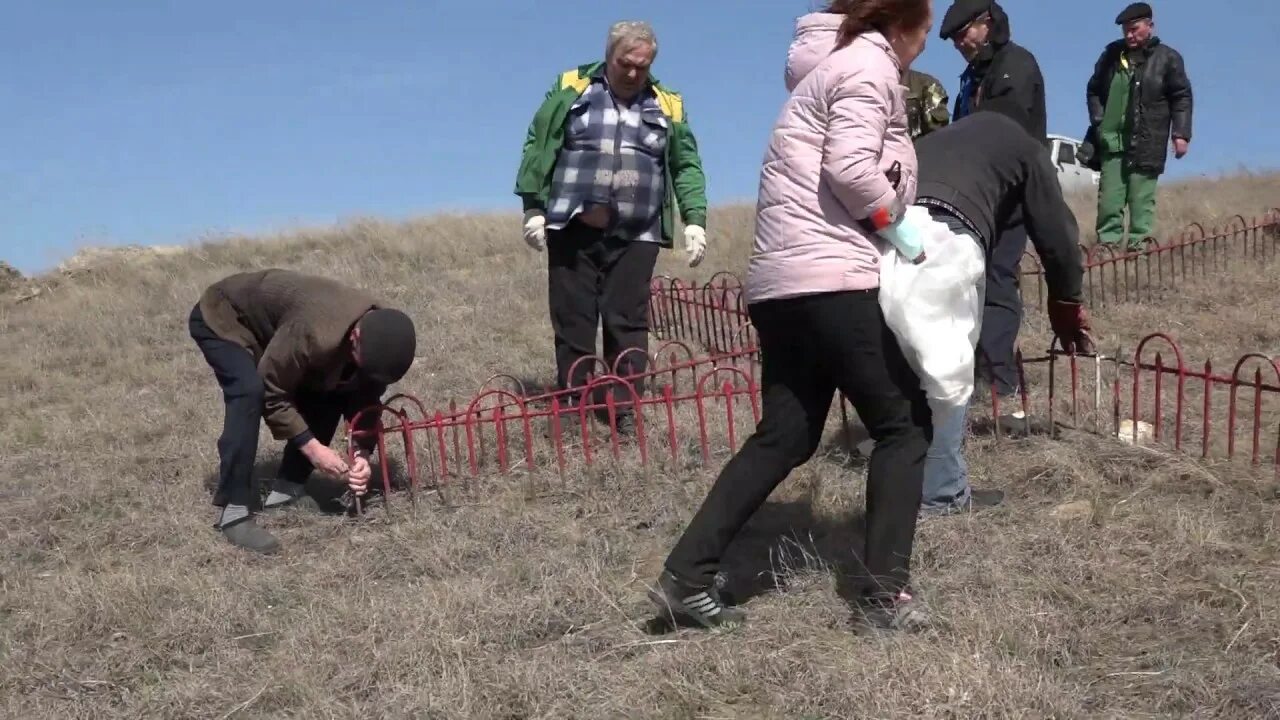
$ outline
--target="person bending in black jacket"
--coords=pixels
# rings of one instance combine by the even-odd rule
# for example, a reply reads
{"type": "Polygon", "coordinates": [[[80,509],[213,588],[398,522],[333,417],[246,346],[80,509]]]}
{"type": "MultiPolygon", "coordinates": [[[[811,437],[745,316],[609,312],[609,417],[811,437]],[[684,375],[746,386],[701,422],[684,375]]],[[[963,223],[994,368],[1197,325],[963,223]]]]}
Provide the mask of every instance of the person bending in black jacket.
{"type": "MultiPolygon", "coordinates": [[[[1041,143],[1025,130],[1026,116],[1018,103],[1010,98],[997,98],[981,104],[979,111],[917,140],[918,180],[916,204],[927,208],[934,219],[947,224],[958,236],[968,236],[982,245],[987,260],[1001,253],[1001,245],[1011,241],[1006,229],[1013,216],[1019,215],[1044,267],[1048,292],[1048,316],[1053,330],[1064,351],[1088,354],[1095,351],[1082,295],[1083,259],[1078,243],[1078,225],[1063,196],[1055,168],[1041,143]]],[[[933,439],[926,461],[921,516],[998,504],[1003,498],[1002,491],[971,491],[961,449],[965,426],[963,411],[952,418],[935,418],[933,439]]],[[[984,308],[982,323],[987,323],[989,310],[984,308]]]]}
{"type": "MultiPolygon", "coordinates": [[[[1011,40],[1009,18],[1000,4],[991,0],[954,0],[940,23],[940,38],[952,42],[968,63],[961,77],[961,86],[956,98],[953,120],[958,120],[981,108],[983,103],[1002,97],[1021,109],[1018,119],[1028,132],[1048,150],[1044,79],[1037,61],[1031,52],[1011,40]]],[[[1011,407],[1019,389],[1015,347],[1022,316],[1018,268],[1026,248],[1027,228],[1015,211],[1002,226],[1003,234],[996,251],[988,260],[984,320],[977,359],[986,369],[982,380],[990,379],[997,393],[1011,407]]]]}

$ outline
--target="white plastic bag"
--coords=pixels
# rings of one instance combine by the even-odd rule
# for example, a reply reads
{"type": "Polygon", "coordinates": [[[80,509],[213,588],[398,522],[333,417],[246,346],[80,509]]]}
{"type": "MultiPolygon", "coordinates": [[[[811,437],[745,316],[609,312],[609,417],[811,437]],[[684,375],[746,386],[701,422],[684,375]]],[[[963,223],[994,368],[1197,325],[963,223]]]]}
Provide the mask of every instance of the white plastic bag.
{"type": "Polygon", "coordinates": [[[914,265],[887,242],[881,256],[879,301],[887,324],[897,338],[906,358],[918,375],[931,406],[961,407],[968,403],[974,387],[975,349],[981,326],[984,285],[985,258],[980,244],[968,235],[954,233],[947,225],[932,219],[924,207],[909,206],[905,221],[925,226],[925,261],[914,265]]]}

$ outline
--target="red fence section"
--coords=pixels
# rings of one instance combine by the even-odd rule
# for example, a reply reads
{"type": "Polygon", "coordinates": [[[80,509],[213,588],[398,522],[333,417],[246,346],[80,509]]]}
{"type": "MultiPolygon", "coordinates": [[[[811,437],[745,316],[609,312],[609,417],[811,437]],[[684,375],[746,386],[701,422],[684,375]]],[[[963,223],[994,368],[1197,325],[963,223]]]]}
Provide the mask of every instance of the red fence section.
{"type": "MultiPolygon", "coordinates": [[[[1207,231],[1196,222],[1179,235],[1164,242],[1146,237],[1141,250],[1118,253],[1106,246],[1081,247],[1085,255],[1084,289],[1088,305],[1096,307],[1110,303],[1150,300],[1161,287],[1173,287],[1184,280],[1230,269],[1240,263],[1263,264],[1274,260],[1280,252],[1280,208],[1248,221],[1238,215],[1226,226],[1207,231]]],[[[743,337],[750,332],[742,281],[732,273],[722,271],[701,286],[665,276],[655,277],[651,284],[650,314],[652,326],[660,336],[681,337],[716,352],[730,352],[750,345],[743,337]]],[[[1022,297],[1032,311],[1042,307],[1048,297],[1043,268],[1032,249],[1024,255],[1022,297]]]]}
{"type": "MultiPolygon", "coordinates": [[[[423,484],[443,492],[465,488],[467,479],[519,472],[533,483],[540,474],[566,481],[569,472],[609,461],[628,462],[644,470],[713,464],[737,450],[760,418],[759,353],[753,348],[696,358],[685,344],[673,340],[653,355],[648,372],[626,378],[607,373],[591,377],[583,388],[589,400],[574,406],[566,391],[526,396],[518,389],[484,388],[464,405],[452,402],[448,410],[429,411],[421,399],[402,394],[365,411],[382,413],[382,422],[371,432],[377,441],[384,493],[389,496],[392,486],[387,460],[388,440],[400,439],[410,494],[423,484]],[[626,434],[617,419],[627,409],[635,410],[635,429],[626,434]]],[[[1173,338],[1159,332],[1142,339],[1131,358],[1087,357],[1054,353],[1018,362],[1026,382],[1020,406],[1033,420],[1047,420],[1050,432],[1072,429],[1139,441],[1205,457],[1246,458],[1253,464],[1275,463],[1280,476],[1280,361],[1250,353],[1233,364],[1231,374],[1216,374],[1209,362],[1190,367],[1173,338]],[[1149,429],[1147,438],[1131,428],[1136,422],[1149,429]]],[[[993,424],[994,441],[1001,442],[1000,416],[1011,408],[1001,409],[993,396],[973,398],[970,417],[976,433],[993,424]]],[[[849,412],[841,400],[841,425],[849,433],[849,412]]],[[[360,432],[351,432],[351,451],[360,432]]]]}
{"type": "MultiPolygon", "coordinates": [[[[1175,286],[1188,278],[1203,277],[1219,272],[1224,272],[1241,263],[1260,264],[1272,262],[1280,251],[1280,209],[1273,209],[1263,215],[1248,220],[1238,214],[1224,226],[1216,226],[1207,231],[1201,223],[1193,223],[1177,236],[1160,241],[1153,237],[1146,237],[1136,251],[1119,251],[1104,245],[1080,246],[1085,258],[1084,290],[1086,303],[1096,307],[1116,302],[1138,302],[1153,299],[1156,290],[1175,286]]],[[[1028,292],[1034,288],[1035,307],[1042,307],[1047,297],[1043,266],[1031,248],[1024,254],[1022,294],[1024,302],[1029,302],[1028,292]],[[1033,277],[1035,282],[1024,282],[1033,277]]]]}
{"type": "MultiPolygon", "coordinates": [[[[495,375],[466,404],[450,403],[448,410],[430,410],[422,400],[404,393],[365,411],[382,415],[375,431],[383,493],[392,493],[387,442],[398,438],[404,455],[409,495],[423,484],[445,493],[467,487],[466,480],[496,473],[566,478],[571,470],[599,465],[601,459],[632,462],[644,469],[710,463],[735,451],[760,418],[758,344],[748,316],[741,280],[724,271],[701,286],[662,276],[651,283],[650,314],[654,334],[665,341],[649,357],[646,373],[623,376],[597,356],[582,359],[594,368],[582,389],[531,394],[511,376],[495,375]],[[622,411],[634,409],[634,428],[624,433],[617,420],[622,411]],[[587,400],[574,405],[570,396],[584,390],[587,400]],[[508,381],[510,389],[489,387],[498,380],[508,381]]],[[[1238,359],[1228,375],[1215,372],[1211,363],[1189,364],[1173,338],[1157,332],[1142,339],[1131,357],[1077,356],[1058,353],[1017,361],[1024,380],[1020,408],[1032,417],[1046,419],[1050,431],[1068,428],[1161,445],[1202,457],[1249,458],[1250,463],[1275,463],[1280,476],[1280,361],[1255,352],[1238,359]]],[[[1148,239],[1140,251],[1116,255],[1101,246],[1086,251],[1086,290],[1091,304],[1149,298],[1154,289],[1230,267],[1235,262],[1270,262],[1280,248],[1280,209],[1250,222],[1239,216],[1226,227],[1207,232],[1198,224],[1168,243],[1148,239]]],[[[975,397],[969,411],[974,428],[988,420],[999,443],[1003,410],[993,392],[990,397],[975,397]]],[[[1037,298],[1044,301],[1043,271],[1029,251],[1037,298]]],[[[847,402],[839,397],[840,419],[847,436],[850,426],[847,402]]],[[[350,452],[359,433],[351,431],[348,423],[350,452]]]]}

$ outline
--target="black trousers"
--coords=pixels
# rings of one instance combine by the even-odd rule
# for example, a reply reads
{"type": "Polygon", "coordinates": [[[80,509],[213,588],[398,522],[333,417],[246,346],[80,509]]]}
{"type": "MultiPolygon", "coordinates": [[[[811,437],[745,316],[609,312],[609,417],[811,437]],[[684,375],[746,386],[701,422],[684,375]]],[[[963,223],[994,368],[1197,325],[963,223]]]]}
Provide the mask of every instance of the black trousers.
{"type": "MultiPolygon", "coordinates": [[[[223,428],[217,443],[220,458],[219,481],[213,500],[215,506],[239,505],[254,509],[259,508],[261,498],[254,471],[264,400],[264,387],[253,356],[240,345],[221,339],[207,326],[197,304],[189,315],[189,331],[212,369],[222,390],[225,408],[223,428]]],[[[316,439],[327,446],[332,440],[348,400],[344,395],[301,396],[297,407],[316,439]]],[[[291,482],[304,483],[315,468],[294,443],[288,442],[284,451],[278,477],[291,482]]]]}
{"type": "Polygon", "coordinates": [[[982,384],[992,383],[1001,397],[1011,397],[1017,393],[1019,384],[1015,350],[1023,309],[1019,289],[1019,268],[1028,240],[1025,226],[1020,223],[1008,227],[997,238],[987,258],[985,300],[977,357],[978,377],[982,384]]]}
{"type": "MultiPolygon", "coordinates": [[[[603,358],[612,368],[622,354],[617,373],[622,377],[647,371],[650,284],[660,247],[654,242],[635,242],[606,238],[602,232],[573,221],[563,230],[548,232],[548,298],[554,338],[558,389],[583,387],[587,373],[604,374],[605,370],[589,362],[579,363],[570,378],[570,370],[580,358],[596,354],[595,343],[598,325],[603,327],[603,358]],[[632,347],[644,352],[625,352],[632,347]]],[[[630,392],[615,384],[612,389],[616,401],[630,401],[630,392]]],[[[643,383],[637,383],[636,392],[643,392],[643,383]]],[[[620,405],[619,414],[629,410],[620,405]]]]}
{"type": "Polygon", "coordinates": [[[845,393],[877,443],[869,464],[866,497],[867,528],[863,558],[868,576],[865,594],[894,594],[908,583],[917,514],[921,499],[924,461],[932,436],[930,411],[921,385],[884,320],[878,304],[878,290],[829,294],[762,302],[748,307],[761,344],[763,400],[762,415],[758,428],[726,466],[665,563],[667,568],[686,582],[702,586],[712,582],[724,552],[746,522],[793,469],[807,461],[817,449],[836,389],[845,393]]]}

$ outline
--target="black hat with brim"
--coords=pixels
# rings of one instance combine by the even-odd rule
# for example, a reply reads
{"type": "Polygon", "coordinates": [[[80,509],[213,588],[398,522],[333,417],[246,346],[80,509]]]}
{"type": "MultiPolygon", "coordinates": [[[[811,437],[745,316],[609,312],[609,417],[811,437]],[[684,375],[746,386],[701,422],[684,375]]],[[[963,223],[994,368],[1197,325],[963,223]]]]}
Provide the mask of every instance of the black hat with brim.
{"type": "Polygon", "coordinates": [[[1123,25],[1135,20],[1144,19],[1151,19],[1153,16],[1153,11],[1150,5],[1144,2],[1137,2],[1129,5],[1118,14],[1115,21],[1117,25],[1123,25]]]}
{"type": "Polygon", "coordinates": [[[941,39],[948,40],[976,18],[991,9],[994,0],[956,0],[947,10],[939,27],[941,39]]]}
{"type": "Polygon", "coordinates": [[[366,378],[383,385],[393,384],[404,376],[414,361],[416,350],[416,332],[412,321],[403,311],[387,308],[375,308],[364,315],[359,321],[360,371],[366,378]]]}

